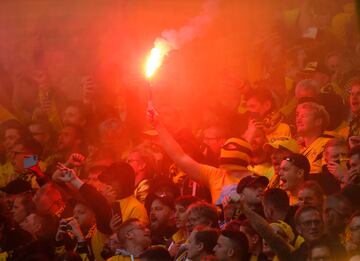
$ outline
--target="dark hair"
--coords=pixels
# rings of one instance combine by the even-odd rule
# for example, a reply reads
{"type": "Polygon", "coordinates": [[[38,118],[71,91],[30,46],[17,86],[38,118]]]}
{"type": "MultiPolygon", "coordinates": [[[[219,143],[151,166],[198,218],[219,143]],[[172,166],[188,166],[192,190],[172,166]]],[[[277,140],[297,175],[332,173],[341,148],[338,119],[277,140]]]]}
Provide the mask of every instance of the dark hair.
{"type": "Polygon", "coordinates": [[[61,255],[56,258],[56,261],[82,261],[82,259],[78,253],[72,251],[69,251],[65,252],[65,253],[61,255]]]}
{"type": "Polygon", "coordinates": [[[249,258],[249,244],[247,238],[245,234],[239,231],[229,230],[223,230],[219,233],[221,233],[221,235],[229,239],[233,247],[234,252],[237,257],[239,261],[247,261],[249,258]]]}
{"type": "Polygon", "coordinates": [[[217,230],[215,229],[208,228],[204,227],[195,227],[194,230],[196,230],[195,239],[196,243],[203,243],[204,247],[204,251],[208,254],[212,254],[213,252],[213,250],[217,243],[217,241],[219,234],[217,230]]]}
{"type": "Polygon", "coordinates": [[[283,190],[278,188],[273,188],[265,191],[263,201],[265,204],[269,204],[275,210],[281,212],[286,212],[288,211],[290,207],[288,194],[283,190]]]}
{"type": "Polygon", "coordinates": [[[2,140],[7,129],[16,129],[21,137],[26,137],[30,136],[30,133],[26,127],[22,125],[19,121],[12,119],[4,121],[0,124],[1,138],[2,140]]]}
{"type": "Polygon", "coordinates": [[[133,169],[128,163],[124,162],[116,162],[111,165],[105,169],[99,177],[99,180],[106,183],[110,185],[115,183],[120,186],[119,191],[116,191],[119,198],[118,199],[124,198],[133,195],[134,191],[135,181],[135,174],[133,169]]]}
{"type": "Polygon", "coordinates": [[[246,95],[246,100],[248,100],[252,98],[254,98],[263,103],[268,101],[271,103],[271,107],[269,111],[272,111],[274,108],[276,104],[275,105],[275,100],[272,93],[268,88],[262,86],[254,89],[251,89],[246,95]]]}
{"type": "Polygon", "coordinates": [[[186,208],[187,208],[192,204],[197,202],[201,200],[200,199],[196,197],[188,195],[186,195],[178,197],[175,201],[175,205],[180,205],[186,208]]]}
{"type": "Polygon", "coordinates": [[[168,251],[163,247],[157,246],[153,246],[144,251],[139,257],[143,260],[144,259],[147,261],[171,261],[172,259],[168,251]]]}
{"type": "Polygon", "coordinates": [[[20,139],[16,141],[14,145],[20,144],[23,145],[24,148],[29,151],[33,154],[35,154],[39,156],[41,156],[43,148],[42,147],[40,143],[36,140],[31,137],[21,137],[20,139]]]}

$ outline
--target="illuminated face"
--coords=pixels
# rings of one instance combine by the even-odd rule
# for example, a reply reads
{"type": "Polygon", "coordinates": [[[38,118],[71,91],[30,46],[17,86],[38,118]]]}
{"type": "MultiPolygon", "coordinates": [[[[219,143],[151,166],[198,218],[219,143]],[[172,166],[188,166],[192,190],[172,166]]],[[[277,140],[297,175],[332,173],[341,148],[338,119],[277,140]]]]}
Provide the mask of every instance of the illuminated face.
{"type": "Polygon", "coordinates": [[[187,231],[190,232],[197,226],[210,226],[211,224],[209,220],[205,217],[201,215],[195,211],[189,211],[187,214],[187,231]]]}
{"type": "Polygon", "coordinates": [[[298,194],[298,205],[301,206],[310,206],[321,207],[322,201],[319,197],[320,196],[316,195],[315,191],[312,190],[308,188],[303,188],[305,189],[300,190],[298,194]]]}
{"type": "Polygon", "coordinates": [[[242,194],[243,194],[245,199],[245,203],[249,204],[250,205],[256,205],[261,204],[263,197],[265,187],[259,184],[257,186],[251,187],[247,187],[243,189],[242,194]]]}
{"type": "Polygon", "coordinates": [[[334,72],[338,70],[340,66],[340,57],[337,55],[333,55],[329,57],[326,62],[326,65],[330,71],[334,72]]]}
{"type": "Polygon", "coordinates": [[[185,227],[186,223],[186,207],[181,205],[175,205],[175,221],[177,229],[185,227]]]}
{"type": "Polygon", "coordinates": [[[41,145],[44,145],[49,141],[50,137],[45,131],[43,127],[41,125],[37,124],[32,124],[29,126],[29,130],[34,139],[38,141],[41,145]]]}
{"type": "Polygon", "coordinates": [[[136,175],[140,173],[145,169],[146,165],[146,164],[143,160],[139,152],[133,152],[129,154],[127,159],[127,163],[129,163],[133,169],[136,175]]]}
{"type": "Polygon", "coordinates": [[[140,222],[134,222],[132,226],[128,228],[128,233],[131,233],[131,236],[134,240],[135,245],[138,246],[139,246],[143,249],[145,249],[150,246],[151,242],[151,235],[150,231],[145,225],[140,222]]]}
{"type": "Polygon", "coordinates": [[[312,249],[310,253],[310,257],[309,260],[312,261],[330,261],[334,260],[332,257],[331,252],[329,248],[325,246],[320,246],[312,249]]]}
{"type": "Polygon", "coordinates": [[[278,149],[274,149],[271,155],[271,161],[274,168],[275,175],[279,175],[280,170],[280,166],[283,159],[286,157],[290,156],[292,152],[288,151],[289,150],[278,149]]]}
{"type": "Polygon", "coordinates": [[[76,132],[73,127],[71,127],[67,126],[69,127],[64,127],[59,134],[58,139],[58,150],[63,151],[71,150],[76,144],[77,144],[78,140],[76,132]]]}
{"type": "Polygon", "coordinates": [[[216,256],[220,261],[224,261],[229,260],[229,259],[234,251],[232,248],[232,244],[229,238],[226,237],[222,235],[220,235],[217,241],[217,243],[215,247],[214,248],[214,252],[216,256]]]}
{"type": "Polygon", "coordinates": [[[10,153],[11,161],[13,166],[15,167],[16,171],[20,171],[19,172],[24,170],[24,160],[25,156],[30,154],[29,151],[26,150],[22,144],[16,144],[11,148],[10,153]]]}
{"type": "Polygon", "coordinates": [[[29,214],[20,225],[21,228],[28,232],[34,237],[36,237],[41,228],[41,223],[39,217],[34,213],[30,214],[29,214]]]}
{"type": "Polygon", "coordinates": [[[314,112],[306,108],[299,106],[298,106],[296,110],[296,124],[297,132],[301,135],[305,135],[312,132],[315,128],[316,131],[316,127],[315,124],[317,121],[317,119],[314,112]]]}
{"type": "Polygon", "coordinates": [[[358,246],[360,245],[360,216],[356,216],[352,218],[350,223],[349,224],[350,237],[350,241],[358,246]]]}
{"type": "Polygon", "coordinates": [[[291,191],[292,191],[300,185],[301,178],[299,176],[299,169],[290,162],[286,160],[281,161],[279,176],[280,176],[280,188],[284,190],[291,191]]]}
{"type": "Polygon", "coordinates": [[[62,120],[64,124],[64,125],[68,125],[83,126],[86,122],[82,115],[81,114],[80,109],[74,106],[68,106],[64,111],[62,116],[62,120]]]}
{"type": "Polygon", "coordinates": [[[348,154],[349,150],[347,146],[331,146],[333,147],[328,147],[325,152],[325,159],[326,163],[336,161],[341,159],[339,158],[345,158],[348,154]]]}
{"type": "Polygon", "coordinates": [[[198,232],[197,230],[193,230],[190,235],[188,239],[188,242],[186,246],[188,255],[186,256],[191,260],[196,260],[196,259],[201,253],[202,249],[201,244],[197,243],[195,237],[196,233],[198,232]]]}
{"type": "Polygon", "coordinates": [[[14,201],[14,202],[13,206],[11,210],[12,214],[12,216],[15,222],[19,224],[24,221],[24,220],[28,214],[26,209],[22,202],[22,197],[16,197],[14,201]]]}
{"type": "Polygon", "coordinates": [[[351,87],[350,96],[350,105],[352,113],[357,114],[359,114],[360,112],[360,85],[355,85],[351,87]]]}
{"type": "Polygon", "coordinates": [[[218,129],[214,127],[210,127],[210,128],[205,129],[203,133],[203,143],[207,145],[212,151],[216,156],[219,156],[220,155],[220,151],[222,147],[225,142],[225,139],[221,133],[218,129]]]}
{"type": "Polygon", "coordinates": [[[14,129],[10,128],[12,129],[7,129],[4,134],[3,147],[4,145],[5,150],[9,151],[11,148],[16,142],[20,137],[19,131],[16,129],[14,129]]]}
{"type": "Polygon", "coordinates": [[[355,154],[350,157],[350,172],[357,170],[357,173],[360,174],[360,156],[357,154],[355,154]]]}
{"type": "Polygon", "coordinates": [[[264,116],[264,114],[269,110],[269,106],[268,108],[267,103],[263,103],[259,101],[259,100],[254,97],[248,99],[246,103],[246,107],[248,112],[255,113],[260,114],[258,115],[264,116]]]}
{"type": "Polygon", "coordinates": [[[263,146],[267,141],[267,139],[263,130],[258,128],[248,128],[244,135],[246,140],[248,141],[251,147],[251,150],[255,152],[263,150],[263,146]]]}
{"type": "Polygon", "coordinates": [[[156,230],[161,228],[169,224],[171,224],[170,223],[174,216],[174,211],[169,207],[163,204],[159,199],[155,199],[152,203],[151,205],[150,212],[150,218],[151,228],[152,230],[156,230]]]}
{"type": "Polygon", "coordinates": [[[297,225],[297,229],[298,231],[305,240],[311,243],[316,241],[320,239],[323,235],[323,222],[321,218],[321,214],[316,210],[310,210],[305,212],[304,212],[300,215],[299,220],[299,224],[297,225]]]}
{"type": "Polygon", "coordinates": [[[95,224],[96,220],[95,221],[95,216],[92,210],[90,209],[86,206],[82,204],[77,204],[74,209],[73,211],[73,215],[74,217],[77,221],[82,229],[86,228],[90,228],[91,226],[95,224]]]}

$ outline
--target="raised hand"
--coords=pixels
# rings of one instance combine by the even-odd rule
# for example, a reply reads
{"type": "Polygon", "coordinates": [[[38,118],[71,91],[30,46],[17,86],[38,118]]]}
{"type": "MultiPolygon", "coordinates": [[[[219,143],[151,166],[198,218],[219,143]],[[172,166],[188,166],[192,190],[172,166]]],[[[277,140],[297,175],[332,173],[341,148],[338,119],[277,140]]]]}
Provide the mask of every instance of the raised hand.
{"type": "Polygon", "coordinates": [[[93,99],[95,95],[96,87],[96,86],[95,82],[93,78],[89,76],[84,76],[81,81],[81,85],[83,93],[83,102],[86,103],[90,103],[93,99]]]}
{"type": "Polygon", "coordinates": [[[67,183],[72,181],[73,180],[77,177],[75,170],[69,168],[63,164],[59,162],[57,166],[57,171],[54,173],[53,178],[55,181],[67,183]]]}
{"type": "Polygon", "coordinates": [[[86,158],[82,154],[76,153],[72,153],[69,158],[65,164],[64,165],[69,168],[80,167],[84,164],[86,158]]]}

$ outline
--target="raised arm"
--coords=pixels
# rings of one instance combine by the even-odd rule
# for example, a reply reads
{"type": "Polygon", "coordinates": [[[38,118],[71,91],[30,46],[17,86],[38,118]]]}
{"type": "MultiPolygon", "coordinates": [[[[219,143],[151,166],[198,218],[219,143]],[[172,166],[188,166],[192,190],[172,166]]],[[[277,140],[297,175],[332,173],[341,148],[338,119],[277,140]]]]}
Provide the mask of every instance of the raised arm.
{"type": "Polygon", "coordinates": [[[202,176],[200,171],[201,165],[185,153],[181,147],[172,136],[165,127],[160,121],[155,110],[153,109],[148,109],[148,119],[156,129],[158,133],[161,144],[163,148],[169,156],[181,170],[188,174],[190,178],[199,183],[206,184],[206,180],[202,176]]]}
{"type": "Polygon", "coordinates": [[[293,249],[294,248],[290,245],[281,237],[274,232],[267,221],[260,215],[248,207],[244,204],[240,203],[242,211],[249,221],[256,232],[268,243],[271,248],[276,254],[280,260],[290,260],[290,256],[293,249]]]}

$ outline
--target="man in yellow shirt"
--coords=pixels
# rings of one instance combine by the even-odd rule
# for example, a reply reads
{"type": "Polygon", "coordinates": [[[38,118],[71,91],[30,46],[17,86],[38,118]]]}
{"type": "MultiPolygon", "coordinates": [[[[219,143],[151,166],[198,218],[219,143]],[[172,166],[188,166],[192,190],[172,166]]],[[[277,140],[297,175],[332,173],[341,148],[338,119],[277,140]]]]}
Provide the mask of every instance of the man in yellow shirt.
{"type": "Polygon", "coordinates": [[[197,162],[184,152],[180,145],[178,144],[159,119],[158,114],[153,108],[148,108],[148,119],[155,127],[158,133],[160,141],[164,149],[170,157],[180,169],[190,176],[193,180],[209,188],[213,203],[221,202],[221,197],[225,196],[222,192],[225,187],[231,185],[235,191],[236,187],[233,185],[238,183],[242,178],[252,174],[247,168],[250,161],[251,149],[250,145],[245,140],[237,138],[231,138],[227,140],[221,150],[220,161],[220,167],[216,168],[208,165],[201,164],[197,162]]]}
{"type": "Polygon", "coordinates": [[[300,135],[299,140],[302,144],[301,145],[300,151],[309,161],[311,166],[310,173],[321,173],[323,151],[326,144],[333,136],[325,134],[324,133],[329,123],[329,115],[324,107],[314,102],[305,102],[298,105],[296,111],[296,123],[297,133],[300,135]]]}

